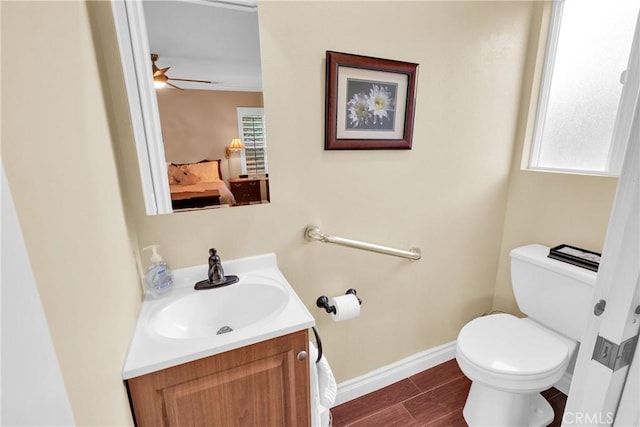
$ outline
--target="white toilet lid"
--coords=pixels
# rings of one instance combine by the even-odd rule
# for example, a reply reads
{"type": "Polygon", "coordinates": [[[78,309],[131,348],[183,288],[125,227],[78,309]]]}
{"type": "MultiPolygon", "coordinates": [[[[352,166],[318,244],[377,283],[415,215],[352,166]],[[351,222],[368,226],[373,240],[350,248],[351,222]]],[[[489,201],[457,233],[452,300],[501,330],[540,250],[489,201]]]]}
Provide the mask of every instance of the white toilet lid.
{"type": "Polygon", "coordinates": [[[459,334],[457,343],[458,349],[467,359],[481,368],[495,372],[513,375],[533,375],[556,370],[566,361],[569,355],[569,350],[566,344],[550,333],[531,323],[508,314],[495,314],[475,319],[464,326],[459,334]]]}

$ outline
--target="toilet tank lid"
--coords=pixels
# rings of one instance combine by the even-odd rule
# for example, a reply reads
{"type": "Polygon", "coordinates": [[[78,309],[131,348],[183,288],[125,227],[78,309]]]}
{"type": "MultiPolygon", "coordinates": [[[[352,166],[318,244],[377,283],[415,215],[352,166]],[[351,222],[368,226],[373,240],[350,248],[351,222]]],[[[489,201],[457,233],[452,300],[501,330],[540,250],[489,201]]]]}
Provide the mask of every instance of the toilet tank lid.
{"type": "Polygon", "coordinates": [[[595,287],[597,273],[589,270],[560,261],[554,259],[548,258],[550,247],[538,244],[531,244],[513,249],[510,253],[510,257],[534,264],[546,269],[575,279],[595,287]]]}

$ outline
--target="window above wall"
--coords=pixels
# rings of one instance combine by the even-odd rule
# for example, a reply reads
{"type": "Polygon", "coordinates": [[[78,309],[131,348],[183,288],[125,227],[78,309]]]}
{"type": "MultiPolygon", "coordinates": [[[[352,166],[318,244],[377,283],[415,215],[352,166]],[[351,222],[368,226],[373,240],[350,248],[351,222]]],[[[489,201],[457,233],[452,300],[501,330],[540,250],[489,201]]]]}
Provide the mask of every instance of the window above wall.
{"type": "Polygon", "coordinates": [[[619,174],[630,129],[631,117],[625,112],[633,110],[638,94],[640,67],[640,45],[637,39],[632,52],[632,45],[640,8],[640,0],[563,0],[553,4],[533,137],[528,165],[529,169],[561,172],[612,175],[619,174]]]}

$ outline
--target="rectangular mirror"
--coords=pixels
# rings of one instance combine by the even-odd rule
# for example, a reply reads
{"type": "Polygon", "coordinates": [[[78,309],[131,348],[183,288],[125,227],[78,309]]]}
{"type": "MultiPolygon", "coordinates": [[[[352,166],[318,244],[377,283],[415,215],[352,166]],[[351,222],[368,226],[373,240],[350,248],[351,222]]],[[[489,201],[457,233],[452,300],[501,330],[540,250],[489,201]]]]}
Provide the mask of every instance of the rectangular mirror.
{"type": "Polygon", "coordinates": [[[135,138],[147,214],[152,215],[195,209],[243,206],[270,202],[268,163],[263,101],[257,7],[256,2],[240,1],[175,0],[165,1],[143,0],[113,0],[112,4],[135,138]]]}

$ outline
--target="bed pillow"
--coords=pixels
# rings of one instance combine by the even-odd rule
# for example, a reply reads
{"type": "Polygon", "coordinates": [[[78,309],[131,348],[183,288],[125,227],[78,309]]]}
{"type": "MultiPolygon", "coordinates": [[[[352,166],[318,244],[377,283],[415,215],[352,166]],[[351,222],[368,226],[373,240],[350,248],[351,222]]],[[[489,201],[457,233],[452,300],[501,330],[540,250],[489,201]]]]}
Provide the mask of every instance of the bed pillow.
{"type": "Polygon", "coordinates": [[[173,164],[169,164],[167,167],[168,177],[170,186],[171,185],[175,185],[180,183],[179,179],[180,179],[184,176],[184,172],[179,169],[181,168],[173,164]]]}
{"type": "Polygon", "coordinates": [[[184,186],[196,184],[203,180],[191,170],[191,165],[183,165],[179,167],[182,174],[179,180],[179,184],[184,186]]]}
{"type": "Polygon", "coordinates": [[[198,177],[200,181],[216,181],[221,179],[218,173],[219,169],[218,160],[213,160],[211,161],[205,161],[193,164],[188,165],[189,172],[194,175],[198,177]]]}
{"type": "Polygon", "coordinates": [[[197,183],[201,181],[201,178],[190,170],[191,165],[180,165],[170,164],[168,168],[169,185],[192,185],[197,183]]]}

